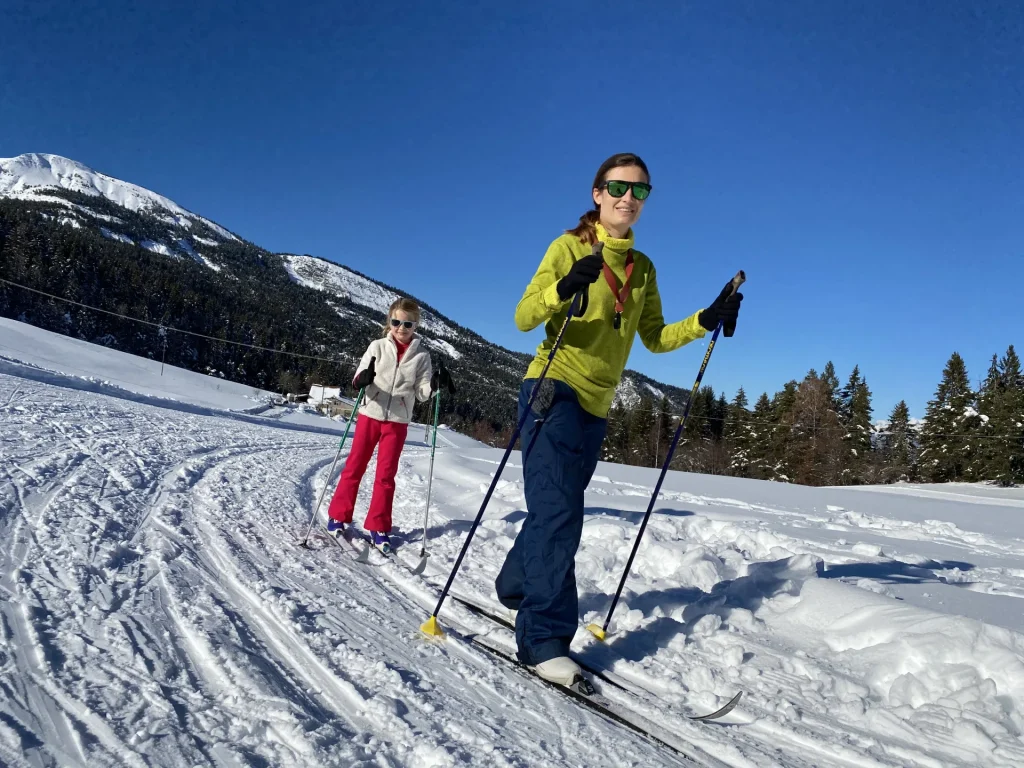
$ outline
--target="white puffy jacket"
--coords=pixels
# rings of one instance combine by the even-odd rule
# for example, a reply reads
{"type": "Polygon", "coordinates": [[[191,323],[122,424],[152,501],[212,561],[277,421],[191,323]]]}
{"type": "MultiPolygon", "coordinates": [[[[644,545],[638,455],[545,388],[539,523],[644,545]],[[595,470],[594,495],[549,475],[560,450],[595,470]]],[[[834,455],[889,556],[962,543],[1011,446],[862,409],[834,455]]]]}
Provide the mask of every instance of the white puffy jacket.
{"type": "Polygon", "coordinates": [[[375,377],[373,382],[367,386],[359,413],[380,421],[407,423],[411,421],[413,409],[416,400],[423,402],[429,399],[432,368],[430,357],[421,343],[420,337],[414,335],[399,364],[397,346],[390,333],[385,337],[371,342],[359,364],[356,375],[368,368],[371,358],[375,358],[375,377]]]}

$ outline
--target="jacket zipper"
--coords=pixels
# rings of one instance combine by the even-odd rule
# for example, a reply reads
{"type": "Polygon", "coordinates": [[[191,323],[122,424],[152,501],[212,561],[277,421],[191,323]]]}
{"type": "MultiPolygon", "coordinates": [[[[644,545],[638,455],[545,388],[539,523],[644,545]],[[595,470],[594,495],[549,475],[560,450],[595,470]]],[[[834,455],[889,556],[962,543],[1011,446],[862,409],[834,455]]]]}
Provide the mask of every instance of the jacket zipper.
{"type": "Polygon", "coordinates": [[[398,368],[401,362],[398,358],[397,351],[397,346],[393,340],[389,337],[387,340],[394,348],[396,359],[396,363],[390,388],[389,389],[389,395],[386,407],[385,408],[385,421],[387,421],[390,414],[390,408],[392,400],[395,383],[397,379],[398,368]]]}

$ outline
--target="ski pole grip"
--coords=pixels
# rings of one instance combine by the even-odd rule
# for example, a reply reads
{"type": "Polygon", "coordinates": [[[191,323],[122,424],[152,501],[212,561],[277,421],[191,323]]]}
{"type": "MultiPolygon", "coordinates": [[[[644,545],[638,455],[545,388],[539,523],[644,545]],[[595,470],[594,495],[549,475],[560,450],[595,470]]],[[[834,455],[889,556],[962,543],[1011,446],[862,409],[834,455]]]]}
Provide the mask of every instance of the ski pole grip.
{"type": "Polygon", "coordinates": [[[739,289],[741,285],[745,282],[746,278],[744,270],[739,270],[731,282],[732,286],[732,290],[730,295],[734,295],[739,289]]]}

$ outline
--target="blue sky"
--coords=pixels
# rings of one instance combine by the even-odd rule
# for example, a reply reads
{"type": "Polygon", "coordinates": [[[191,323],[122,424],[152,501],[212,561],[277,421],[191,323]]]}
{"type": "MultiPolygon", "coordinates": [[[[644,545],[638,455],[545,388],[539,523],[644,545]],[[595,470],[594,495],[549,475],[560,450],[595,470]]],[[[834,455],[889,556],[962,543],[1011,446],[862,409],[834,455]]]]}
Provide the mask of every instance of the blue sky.
{"type": "MultiPolygon", "coordinates": [[[[668,319],[679,319],[708,304],[738,268],[749,274],[738,332],[717,349],[704,381],[731,395],[742,384],[753,398],[834,359],[841,379],[858,363],[874,393],[875,415],[882,418],[903,397],[920,417],[951,352],[960,351],[977,381],[991,356],[1024,336],[1024,7],[1013,1],[728,2],[312,3],[219,2],[186,10],[166,2],[6,2],[0,60],[0,156],[51,151],[160,192],[269,249],[325,256],[407,290],[505,347],[531,352],[541,337],[516,331],[513,310],[549,242],[589,207],[589,184],[600,161],[616,151],[636,151],[650,164],[655,190],[636,229],[638,247],[655,260],[668,319]]],[[[661,380],[689,388],[704,351],[703,341],[668,355],[649,355],[638,341],[629,366],[661,380]]]]}

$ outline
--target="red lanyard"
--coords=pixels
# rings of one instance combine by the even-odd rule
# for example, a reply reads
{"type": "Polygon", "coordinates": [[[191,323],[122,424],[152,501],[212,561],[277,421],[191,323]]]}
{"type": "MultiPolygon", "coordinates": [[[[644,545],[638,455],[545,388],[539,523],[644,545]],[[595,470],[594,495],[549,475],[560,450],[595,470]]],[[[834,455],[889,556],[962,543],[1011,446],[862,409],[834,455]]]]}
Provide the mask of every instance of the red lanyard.
{"type": "Polygon", "coordinates": [[[625,281],[621,289],[618,288],[617,278],[607,263],[603,263],[603,270],[605,278],[615,297],[615,315],[613,323],[614,329],[618,330],[621,325],[621,316],[624,309],[624,304],[630,293],[630,284],[633,267],[633,256],[631,248],[627,253],[625,264],[625,281]]]}

